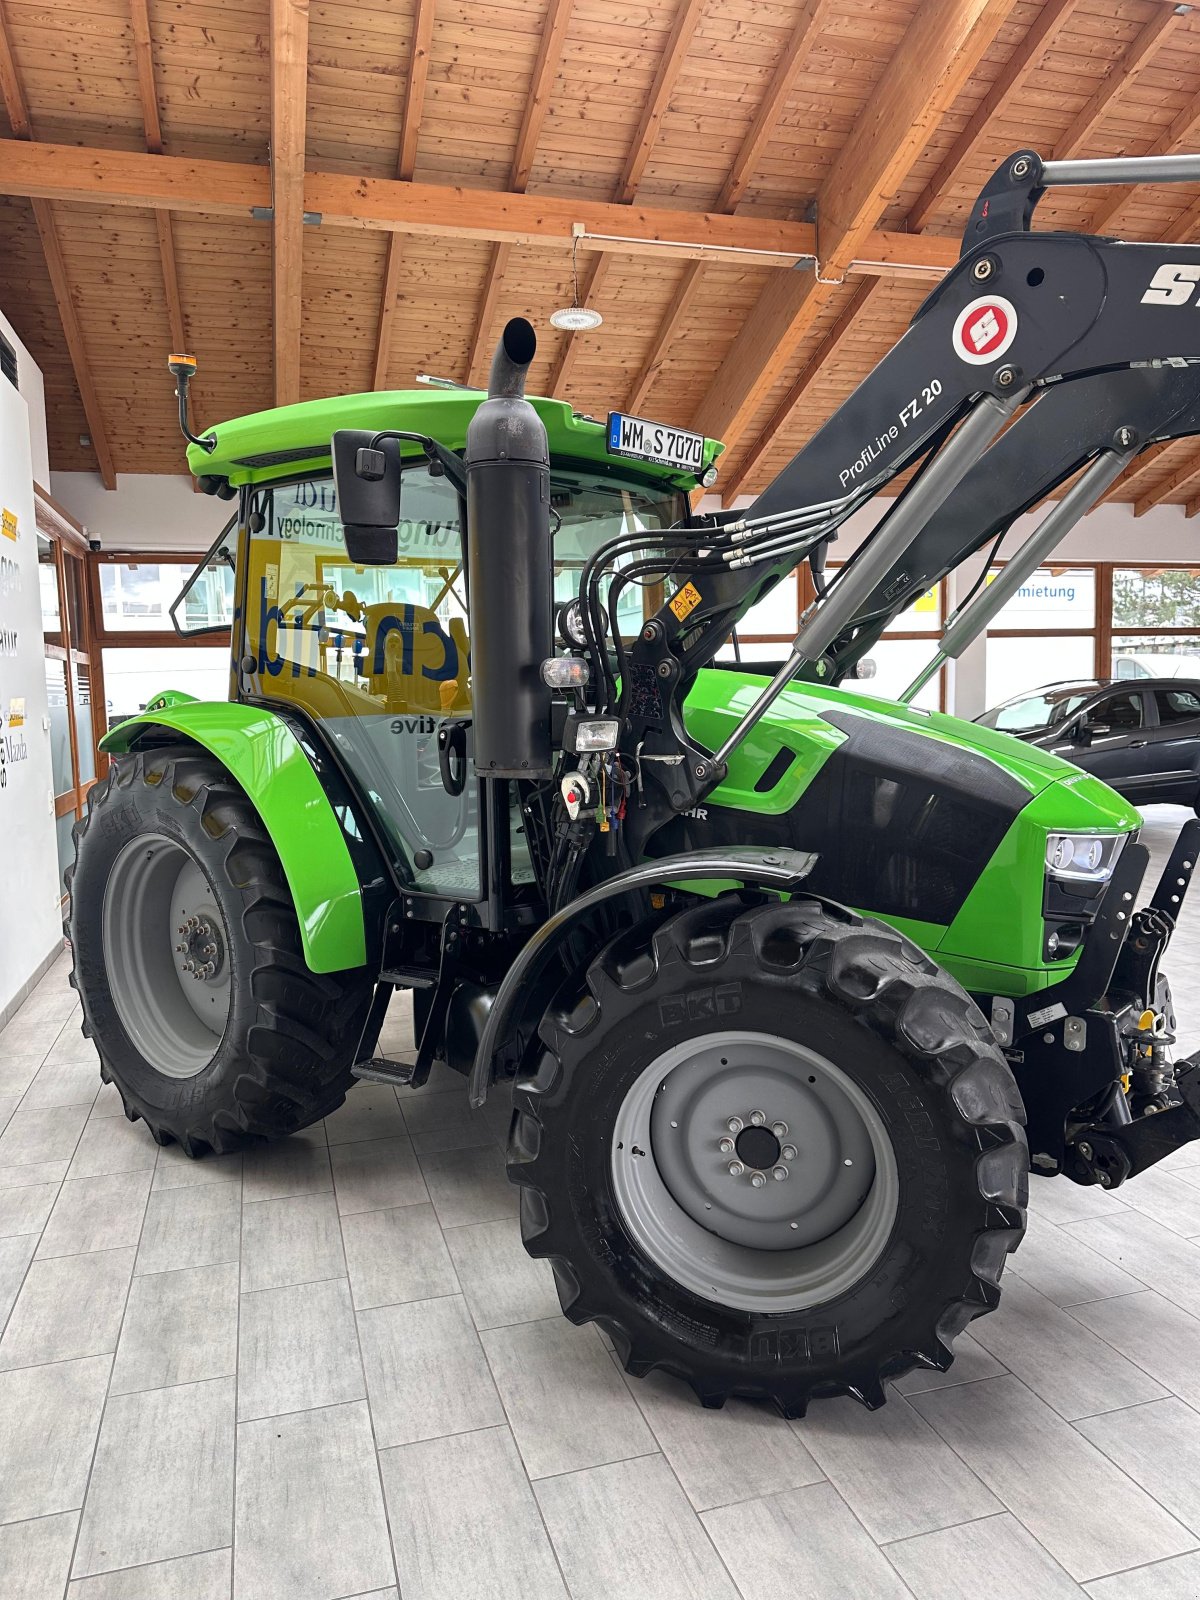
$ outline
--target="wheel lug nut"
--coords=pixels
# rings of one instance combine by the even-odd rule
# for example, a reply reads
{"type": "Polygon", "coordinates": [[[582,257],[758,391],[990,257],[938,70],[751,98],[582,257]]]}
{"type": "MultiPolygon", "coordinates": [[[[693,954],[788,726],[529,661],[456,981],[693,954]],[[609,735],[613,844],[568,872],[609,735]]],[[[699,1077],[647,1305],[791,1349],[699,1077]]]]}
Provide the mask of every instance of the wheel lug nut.
{"type": "Polygon", "coordinates": [[[730,1175],[734,1177],[739,1177],[743,1175],[745,1171],[744,1164],[740,1161],[735,1160],[729,1164],[728,1170],[730,1175]]]}
{"type": "Polygon", "coordinates": [[[753,1126],[761,1126],[765,1123],[766,1119],[765,1113],[760,1110],[753,1110],[750,1115],[750,1121],[753,1126]]]}
{"type": "Polygon", "coordinates": [[[719,1143],[720,1152],[724,1155],[730,1155],[734,1152],[735,1146],[733,1140],[727,1137],[721,1139],[719,1143]]]}
{"type": "Polygon", "coordinates": [[[777,1139],[783,1139],[789,1131],[787,1123],[782,1121],[777,1121],[771,1124],[771,1131],[777,1139]]]}
{"type": "Polygon", "coordinates": [[[790,1161],[796,1159],[797,1153],[795,1146],[788,1145],[782,1148],[781,1154],[785,1160],[790,1161]]]}
{"type": "Polygon", "coordinates": [[[744,1125],[742,1119],[736,1116],[729,1119],[727,1125],[730,1133],[735,1135],[741,1132],[744,1125]]]}
{"type": "Polygon", "coordinates": [[[775,1180],[782,1181],[786,1179],[789,1175],[787,1166],[777,1165],[772,1170],[772,1175],[775,1180]]]}
{"type": "Polygon", "coordinates": [[[766,1180],[765,1175],[760,1171],[756,1171],[752,1176],[751,1183],[754,1188],[759,1189],[765,1186],[766,1180]]]}

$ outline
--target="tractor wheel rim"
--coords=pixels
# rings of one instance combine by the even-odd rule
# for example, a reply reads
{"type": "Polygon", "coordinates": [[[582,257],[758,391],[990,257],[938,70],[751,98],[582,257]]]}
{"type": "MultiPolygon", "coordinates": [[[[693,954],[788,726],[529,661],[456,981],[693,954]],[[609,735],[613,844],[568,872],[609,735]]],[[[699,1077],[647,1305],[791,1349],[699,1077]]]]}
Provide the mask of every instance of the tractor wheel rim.
{"type": "Polygon", "coordinates": [[[144,834],[127,844],[114,860],[106,885],[102,910],[102,946],[112,999],[125,1030],[144,1059],[158,1072],[172,1079],[194,1078],[210,1064],[225,1032],[232,993],[227,931],[209,880],[192,855],[175,841],[161,834],[144,834]]]}
{"type": "Polygon", "coordinates": [[[792,1040],[762,1033],[721,1031],[690,1039],[659,1055],[628,1089],[614,1121],[611,1168],[616,1207],[632,1240],[669,1278],[704,1299],[743,1311],[786,1312],[826,1302],[847,1290],[873,1267],[891,1235],[900,1200],[894,1148],[879,1110],[855,1081],[827,1058],[792,1040]]]}

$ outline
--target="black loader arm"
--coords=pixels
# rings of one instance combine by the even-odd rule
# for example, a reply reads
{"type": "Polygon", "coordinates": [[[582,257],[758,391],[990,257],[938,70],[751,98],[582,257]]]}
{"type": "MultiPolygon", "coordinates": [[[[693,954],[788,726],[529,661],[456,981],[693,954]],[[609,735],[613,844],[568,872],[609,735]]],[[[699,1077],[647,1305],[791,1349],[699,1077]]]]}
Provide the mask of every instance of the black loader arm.
{"type": "MultiPolygon", "coordinates": [[[[685,530],[655,562],[633,563],[613,585],[670,572],[672,593],[620,660],[620,693],[611,679],[606,708],[621,710],[624,748],[637,758],[646,803],[631,821],[635,845],[667,815],[689,809],[722,779],[726,757],[797,674],[829,679],[845,670],[912,598],[1083,467],[1096,469],[1069,509],[1081,516],[1135,455],[1157,439],[1192,434],[1200,425],[1200,245],[1134,244],[1067,233],[1027,231],[1036,200],[1049,184],[1200,181],[1200,156],[1043,164],[1032,152],[1020,152],[1002,166],[974,207],[959,261],[922,305],[901,339],[748,509],[715,527],[685,530]],[[846,518],[909,467],[910,481],[804,618],[787,661],[717,752],[704,751],[685,733],[681,708],[694,673],[711,661],[741,617],[801,560],[821,550],[846,518]]],[[[583,575],[582,593],[595,636],[600,633],[600,575],[620,551],[620,539],[597,554],[583,575]]]]}

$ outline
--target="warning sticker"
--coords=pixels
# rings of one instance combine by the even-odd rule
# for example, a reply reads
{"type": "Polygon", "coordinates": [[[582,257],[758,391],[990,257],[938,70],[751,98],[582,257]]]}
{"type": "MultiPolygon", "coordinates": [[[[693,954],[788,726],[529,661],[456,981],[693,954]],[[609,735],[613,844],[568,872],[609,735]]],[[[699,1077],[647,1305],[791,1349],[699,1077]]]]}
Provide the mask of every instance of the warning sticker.
{"type": "Polygon", "coordinates": [[[679,621],[683,621],[701,602],[702,597],[700,593],[692,583],[688,582],[673,596],[669,603],[670,608],[679,621]]]}
{"type": "Polygon", "coordinates": [[[1009,349],[1017,333],[1018,321],[1016,309],[1009,300],[999,296],[989,296],[974,300],[959,313],[954,325],[952,338],[955,354],[969,364],[981,365],[995,361],[1009,349]]]}

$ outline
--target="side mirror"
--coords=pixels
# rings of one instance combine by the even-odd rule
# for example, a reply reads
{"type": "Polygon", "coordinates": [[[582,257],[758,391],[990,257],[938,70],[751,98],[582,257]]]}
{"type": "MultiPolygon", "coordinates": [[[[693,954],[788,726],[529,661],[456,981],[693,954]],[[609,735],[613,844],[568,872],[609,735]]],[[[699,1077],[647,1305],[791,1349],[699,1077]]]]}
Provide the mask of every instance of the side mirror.
{"type": "Polygon", "coordinates": [[[388,438],[373,449],[374,433],[362,430],[338,430],[332,435],[331,451],[336,497],[348,554],[354,566],[391,565],[397,560],[402,476],[399,442],[388,438]]]}

